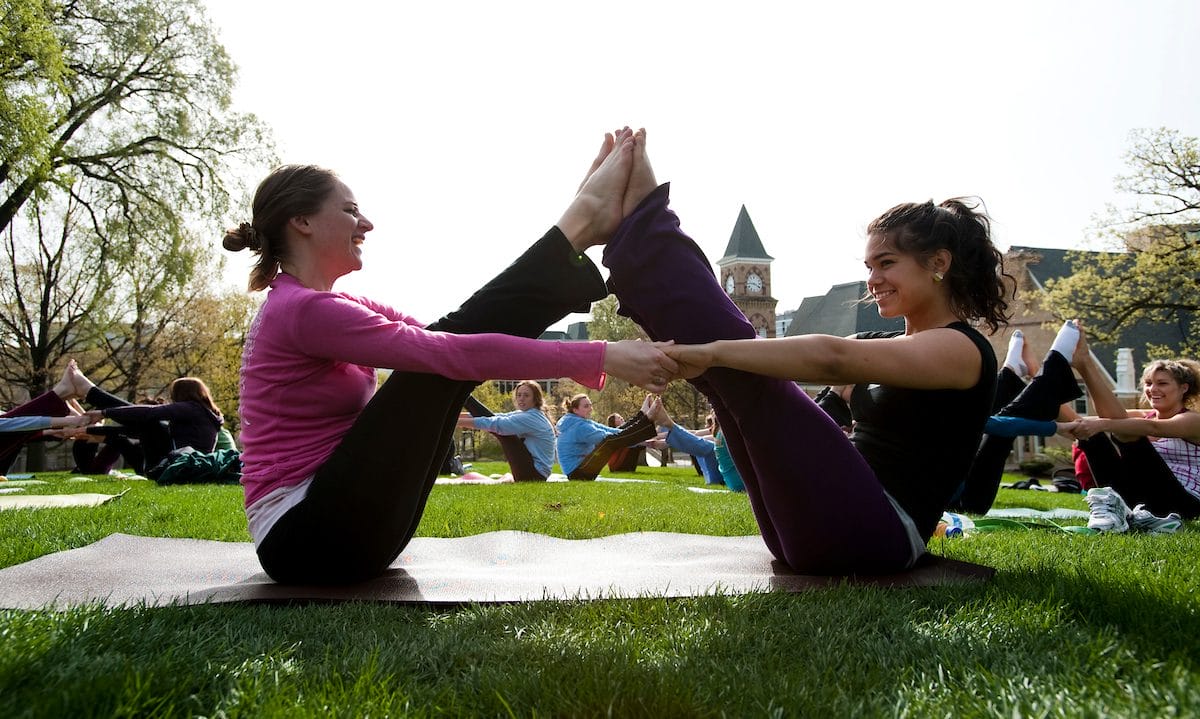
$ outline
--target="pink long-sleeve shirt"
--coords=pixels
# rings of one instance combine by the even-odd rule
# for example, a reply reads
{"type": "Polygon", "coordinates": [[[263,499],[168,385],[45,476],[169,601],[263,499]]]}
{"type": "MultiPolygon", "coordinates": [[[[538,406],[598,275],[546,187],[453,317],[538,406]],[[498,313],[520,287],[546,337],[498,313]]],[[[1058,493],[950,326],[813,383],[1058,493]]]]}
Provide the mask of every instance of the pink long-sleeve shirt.
{"type": "Polygon", "coordinates": [[[240,411],[244,462],[242,482],[248,506],[273,490],[305,481],[329,457],[376,389],[375,368],[432,373],[454,379],[471,380],[567,377],[593,388],[603,387],[605,342],[549,342],[496,334],[459,335],[425,330],[418,321],[386,305],[343,293],[313,291],[286,274],[278,275],[248,334],[242,362],[240,411]]]}

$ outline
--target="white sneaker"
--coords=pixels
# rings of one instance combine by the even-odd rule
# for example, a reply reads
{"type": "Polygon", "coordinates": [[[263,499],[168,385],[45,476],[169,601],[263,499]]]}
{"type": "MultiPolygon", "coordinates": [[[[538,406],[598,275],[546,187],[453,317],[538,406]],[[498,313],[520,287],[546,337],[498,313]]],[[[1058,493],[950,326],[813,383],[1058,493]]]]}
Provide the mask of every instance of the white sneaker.
{"type": "Polygon", "coordinates": [[[1170,513],[1164,517],[1158,517],[1145,508],[1143,504],[1139,504],[1132,511],[1129,518],[1130,529],[1150,533],[1175,533],[1182,525],[1182,517],[1176,513],[1170,513]]]}
{"type": "Polygon", "coordinates": [[[1121,533],[1128,531],[1130,510],[1120,495],[1109,487],[1097,487],[1089,489],[1085,499],[1090,509],[1090,517],[1087,526],[1092,529],[1102,532],[1121,533]]]}

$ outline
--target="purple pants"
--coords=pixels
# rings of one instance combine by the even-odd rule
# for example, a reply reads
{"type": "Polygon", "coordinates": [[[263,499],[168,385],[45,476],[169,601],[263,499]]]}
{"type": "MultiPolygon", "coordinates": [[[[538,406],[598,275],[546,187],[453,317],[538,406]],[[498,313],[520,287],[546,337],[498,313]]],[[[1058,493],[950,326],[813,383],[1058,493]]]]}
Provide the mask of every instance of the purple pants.
{"type": "MultiPolygon", "coordinates": [[[[911,558],[911,546],[906,532],[875,474],[835,422],[794,383],[727,368],[712,368],[692,381],[714,407],[736,465],[743,478],[761,534],[771,552],[797,572],[830,574],[891,572],[905,567],[911,558]]],[[[681,344],[756,337],[753,328],[721,288],[703,251],[680,229],[678,217],[668,208],[669,183],[659,187],[625,220],[604,251],[603,263],[610,269],[609,288],[620,300],[620,313],[633,319],[655,340],[673,340],[681,344]]]]}

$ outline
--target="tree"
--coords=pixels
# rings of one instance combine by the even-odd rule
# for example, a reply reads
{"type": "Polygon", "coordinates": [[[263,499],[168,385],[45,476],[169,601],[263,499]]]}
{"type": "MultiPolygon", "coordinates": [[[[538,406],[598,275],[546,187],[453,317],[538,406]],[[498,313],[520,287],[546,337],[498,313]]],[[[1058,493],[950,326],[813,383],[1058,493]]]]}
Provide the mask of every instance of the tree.
{"type": "Polygon", "coordinates": [[[229,103],[236,73],[197,0],[78,0],[59,4],[42,0],[9,0],[2,20],[6,38],[0,48],[0,81],[5,95],[0,113],[0,229],[7,255],[0,321],[5,367],[1,378],[36,393],[50,382],[53,365],[95,340],[111,345],[112,376],[120,378],[121,388],[136,391],[144,358],[129,348],[144,348],[181,307],[179,298],[201,293],[195,283],[216,276],[196,274],[210,263],[211,250],[198,244],[191,226],[211,226],[226,215],[231,195],[241,194],[245,166],[270,163],[273,151],[265,129],[253,116],[232,112],[229,103]]]}
{"type": "Polygon", "coordinates": [[[79,195],[80,202],[117,200],[119,208],[130,213],[139,200],[158,207],[164,219],[180,224],[190,209],[222,215],[228,201],[229,161],[258,155],[266,140],[264,129],[254,117],[229,110],[236,69],[217,40],[198,0],[77,0],[58,4],[41,0],[13,0],[15,23],[27,28],[11,46],[7,42],[0,58],[7,61],[0,74],[5,96],[15,99],[4,124],[6,135],[21,139],[0,149],[0,231],[6,230],[23,205],[48,186],[68,193],[84,185],[105,189],[79,195]]]}
{"type": "Polygon", "coordinates": [[[1111,341],[1122,331],[1142,322],[1178,324],[1188,343],[1179,351],[1194,357],[1200,350],[1200,140],[1168,129],[1135,130],[1131,135],[1131,148],[1126,157],[1129,173],[1116,178],[1116,189],[1133,197],[1129,208],[1110,208],[1100,234],[1111,251],[1070,253],[1073,275],[1048,283],[1043,300],[1061,317],[1080,317],[1100,341],[1111,341]]]}
{"type": "MultiPolygon", "coordinates": [[[[588,335],[590,339],[613,341],[628,339],[648,339],[646,333],[630,319],[618,314],[618,300],[613,294],[592,305],[592,318],[588,325],[588,335]]],[[[672,382],[662,396],[665,408],[679,424],[693,429],[702,425],[702,417],[708,410],[708,402],[699,391],[686,382],[672,382]]],[[[602,422],[611,413],[618,413],[628,419],[641,405],[645,396],[645,391],[620,379],[609,377],[605,388],[594,400],[595,407],[593,418],[602,422]]]]}
{"type": "Polygon", "coordinates": [[[104,263],[108,247],[103,243],[75,243],[70,241],[80,222],[81,207],[68,195],[60,207],[49,207],[47,203],[33,203],[26,211],[28,220],[25,232],[16,232],[11,224],[2,236],[6,261],[0,283],[0,365],[0,379],[4,387],[4,402],[14,403],[21,398],[13,396],[13,386],[23,388],[31,396],[50,384],[50,369],[63,357],[83,351],[94,345],[92,323],[108,286],[104,263]]]}
{"type": "MultiPolygon", "coordinates": [[[[235,69],[208,22],[200,0],[8,0],[3,13],[0,43],[0,139],[0,235],[6,255],[0,287],[0,379],[35,394],[47,387],[66,356],[78,356],[130,398],[186,355],[156,343],[197,331],[191,312],[220,293],[208,288],[214,277],[211,243],[197,238],[214,236],[250,169],[273,162],[272,146],[264,126],[253,117],[230,109],[235,69]]],[[[208,343],[239,342],[226,331],[208,343]]]]}

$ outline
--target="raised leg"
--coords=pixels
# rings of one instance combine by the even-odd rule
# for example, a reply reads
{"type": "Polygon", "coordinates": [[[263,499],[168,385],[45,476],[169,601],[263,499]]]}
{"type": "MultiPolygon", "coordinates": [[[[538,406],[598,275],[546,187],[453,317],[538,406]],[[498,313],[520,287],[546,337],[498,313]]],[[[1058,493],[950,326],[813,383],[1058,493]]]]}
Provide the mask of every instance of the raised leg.
{"type": "MultiPolygon", "coordinates": [[[[834,573],[892,571],[905,566],[911,553],[905,530],[873,472],[834,421],[793,383],[722,368],[714,368],[692,381],[708,398],[717,415],[730,451],[745,482],[755,516],[768,549],[797,571],[834,573]],[[852,522],[836,508],[854,507],[852,522]]],[[[755,336],[754,330],[718,284],[705,254],[681,231],[677,216],[667,208],[669,187],[663,184],[646,197],[620,227],[604,252],[604,263],[611,270],[609,285],[620,301],[620,312],[638,322],[653,339],[690,343],[755,336]]],[[[634,179],[638,176],[636,149],[634,179]]]]}
{"type": "MultiPolygon", "coordinates": [[[[21,405],[1,414],[0,417],[65,416],[69,414],[69,407],[61,396],[52,390],[42,394],[21,405]]],[[[15,460],[24,444],[40,434],[40,431],[0,432],[0,469],[6,472],[15,460]]]]}
{"type": "Polygon", "coordinates": [[[1140,438],[1126,442],[1113,440],[1106,434],[1102,433],[1079,442],[1097,485],[1110,487],[1118,493],[1130,508],[1142,503],[1154,514],[1161,516],[1174,512],[1186,519],[1200,518],[1200,501],[1183,487],[1147,438],[1140,438]]]}
{"type": "MultiPolygon", "coordinates": [[[[1082,395],[1068,361],[1059,353],[1052,350],[1046,356],[1040,373],[1027,385],[1023,385],[1008,366],[999,373],[997,388],[997,404],[1008,397],[1007,402],[998,409],[994,408],[995,414],[1038,420],[1051,420],[1056,417],[1062,404],[1082,395]]],[[[952,505],[955,510],[983,514],[991,508],[998,490],[1006,461],[1016,438],[985,435],[975,457],[959,498],[952,505]]]]}
{"type": "MultiPolygon", "coordinates": [[[[327,462],[317,472],[305,499],[281,518],[259,547],[259,557],[268,573],[278,581],[340,583],[360,580],[380,573],[399,554],[415,532],[461,409],[475,384],[422,373],[395,372],[374,396],[327,462]]],[[[551,323],[607,294],[597,269],[577,252],[556,227],[455,311],[431,325],[430,329],[459,333],[497,332],[536,337],[551,323]]]]}

